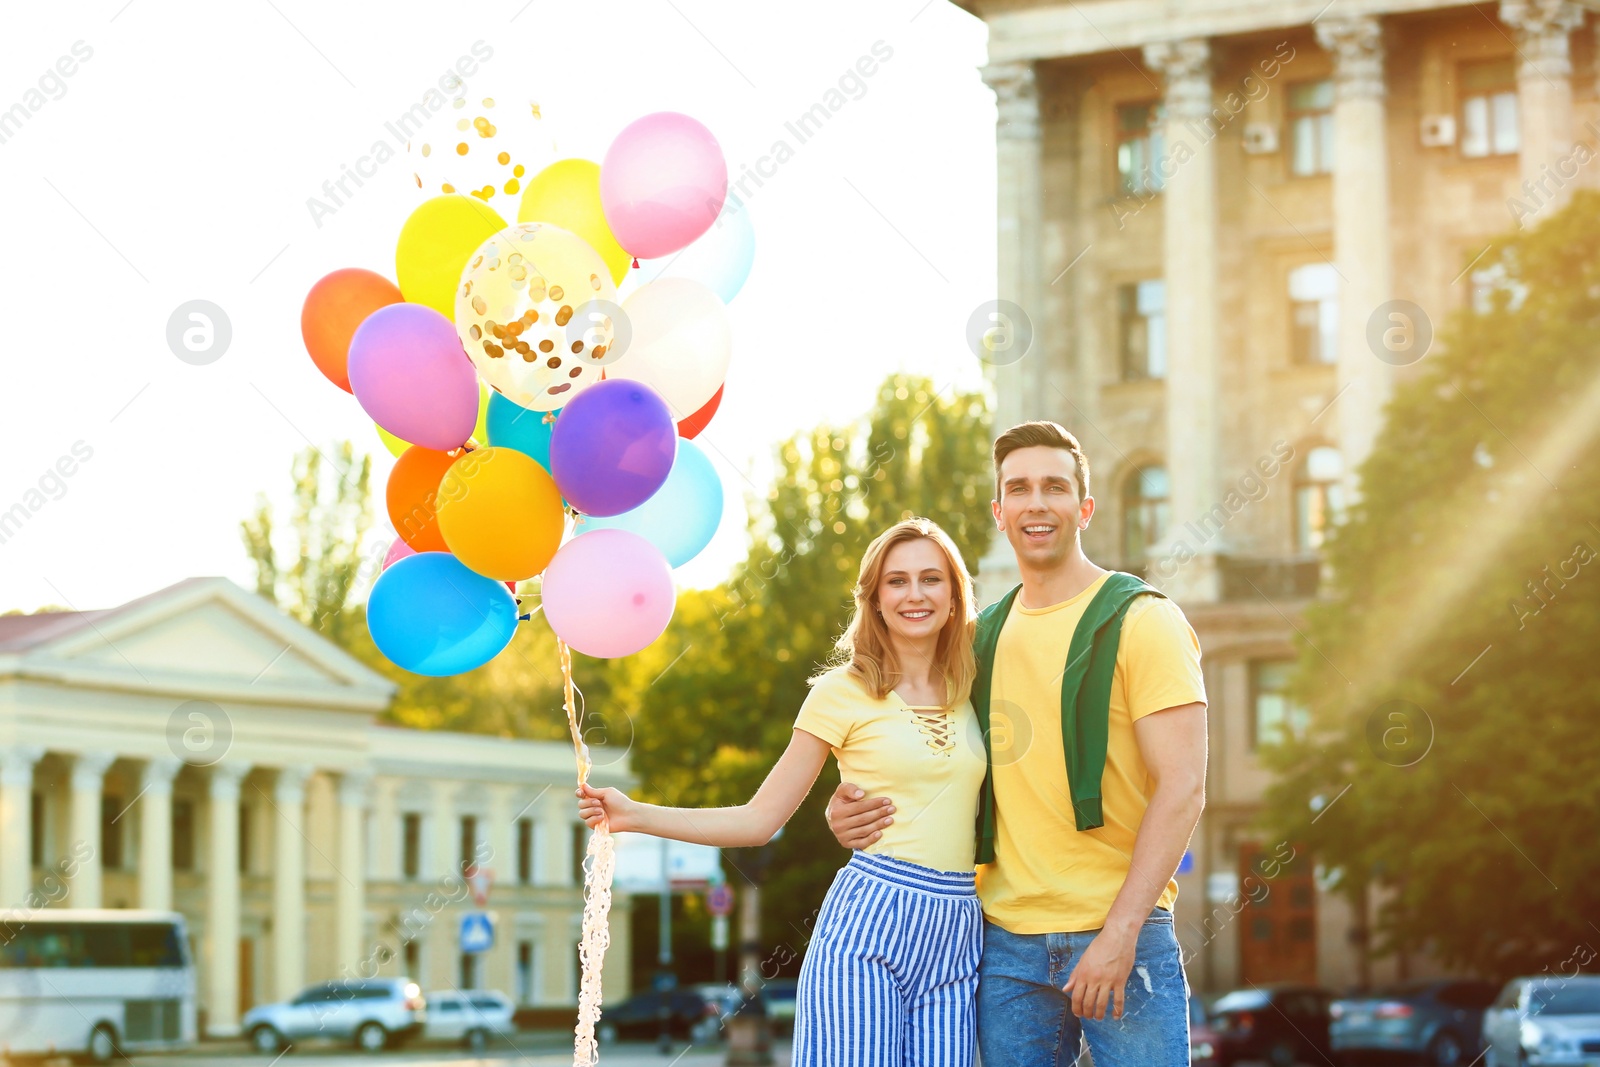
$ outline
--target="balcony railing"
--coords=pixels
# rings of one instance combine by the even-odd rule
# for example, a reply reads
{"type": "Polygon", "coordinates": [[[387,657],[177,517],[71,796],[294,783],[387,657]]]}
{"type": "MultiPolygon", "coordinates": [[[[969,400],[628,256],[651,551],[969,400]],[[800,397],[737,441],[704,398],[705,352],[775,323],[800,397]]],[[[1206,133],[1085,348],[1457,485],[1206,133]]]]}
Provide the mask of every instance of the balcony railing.
{"type": "Polygon", "coordinates": [[[1300,557],[1256,558],[1220,556],[1218,560],[1221,579],[1221,594],[1224,601],[1258,599],[1264,596],[1269,600],[1309,599],[1317,595],[1321,566],[1320,559],[1300,557]]]}

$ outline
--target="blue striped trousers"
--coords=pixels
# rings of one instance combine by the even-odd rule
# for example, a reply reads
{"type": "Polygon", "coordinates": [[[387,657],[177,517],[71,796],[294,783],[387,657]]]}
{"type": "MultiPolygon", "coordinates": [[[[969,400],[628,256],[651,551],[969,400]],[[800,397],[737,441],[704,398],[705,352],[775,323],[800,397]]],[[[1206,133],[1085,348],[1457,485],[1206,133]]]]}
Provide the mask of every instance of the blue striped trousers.
{"type": "Polygon", "coordinates": [[[971,872],[942,872],[881,855],[857,851],[838,873],[825,898],[799,974],[792,1065],[800,1067],[973,1067],[976,1044],[975,995],[984,924],[971,872]]]}

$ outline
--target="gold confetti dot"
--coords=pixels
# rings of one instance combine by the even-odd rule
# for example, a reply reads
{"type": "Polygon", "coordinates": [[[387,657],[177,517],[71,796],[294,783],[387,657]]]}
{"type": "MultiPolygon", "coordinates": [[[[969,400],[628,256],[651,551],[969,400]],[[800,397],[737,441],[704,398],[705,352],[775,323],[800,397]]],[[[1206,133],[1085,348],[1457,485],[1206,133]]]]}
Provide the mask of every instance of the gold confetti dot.
{"type": "Polygon", "coordinates": [[[572,368],[569,372],[569,378],[577,378],[582,372],[583,368],[580,366],[572,368]]]}
{"type": "Polygon", "coordinates": [[[540,111],[540,105],[536,102],[531,102],[530,104],[531,114],[533,118],[538,119],[542,117],[540,111]]]}
{"type": "Polygon", "coordinates": [[[469,335],[474,340],[480,340],[482,337],[482,331],[479,325],[473,324],[470,328],[469,335]]]}
{"type": "Polygon", "coordinates": [[[444,183],[441,187],[441,191],[447,194],[456,192],[454,188],[450,183],[444,183]]]}
{"type": "Polygon", "coordinates": [[[580,339],[572,343],[571,350],[573,354],[581,354],[583,347],[583,343],[580,339]]]}
{"type": "Polygon", "coordinates": [[[602,345],[597,345],[591,352],[591,357],[597,360],[604,358],[606,350],[606,346],[602,345]]]}
{"type": "Polygon", "coordinates": [[[483,106],[487,108],[491,108],[494,106],[494,102],[493,98],[487,98],[487,97],[483,99],[483,106]]]}
{"type": "Polygon", "coordinates": [[[518,180],[514,178],[506,182],[504,188],[504,192],[509,195],[517,193],[520,188],[520,184],[518,180]]]}
{"type": "Polygon", "coordinates": [[[424,144],[421,149],[421,155],[426,158],[431,155],[431,144],[424,144]]]}
{"type": "Polygon", "coordinates": [[[452,103],[453,108],[458,109],[465,107],[466,103],[466,98],[463,96],[454,99],[452,103]]]}
{"type": "Polygon", "coordinates": [[[525,348],[520,351],[520,352],[525,362],[531,363],[535,361],[536,358],[530,350],[525,348]]]}
{"type": "Polygon", "coordinates": [[[497,127],[485,122],[484,125],[478,127],[478,132],[480,137],[485,139],[492,138],[497,134],[497,127]]]}
{"type": "Polygon", "coordinates": [[[468,153],[468,145],[464,142],[459,142],[456,148],[457,155],[464,156],[468,153]]]}
{"type": "Polygon", "coordinates": [[[547,367],[551,369],[559,368],[561,361],[560,357],[556,356],[552,356],[547,361],[547,367]]]}
{"type": "Polygon", "coordinates": [[[526,325],[531,325],[539,321],[539,315],[537,310],[531,309],[526,311],[519,321],[523,322],[526,325]]]}
{"type": "Polygon", "coordinates": [[[590,280],[592,289],[596,291],[600,290],[602,286],[599,277],[595,274],[591,274],[590,280]]]}
{"type": "Polygon", "coordinates": [[[513,175],[518,178],[521,178],[525,173],[524,165],[518,164],[513,169],[513,175]]]}
{"type": "Polygon", "coordinates": [[[463,118],[457,121],[457,130],[464,131],[469,127],[469,119],[463,118]]]}
{"type": "Polygon", "coordinates": [[[549,292],[550,299],[558,301],[562,299],[564,294],[561,286],[551,286],[549,292]]]}
{"type": "Polygon", "coordinates": [[[477,191],[475,195],[479,195],[482,199],[487,200],[493,197],[496,191],[492,185],[485,185],[482,189],[477,191]]]}
{"type": "Polygon", "coordinates": [[[419,175],[414,172],[414,179],[418,187],[422,189],[422,182],[419,175]]]}
{"type": "Polygon", "coordinates": [[[497,159],[498,163],[502,165],[509,163],[510,157],[508,152],[502,152],[498,154],[497,159]]]}
{"type": "MultiPolygon", "coordinates": [[[[474,312],[479,315],[483,315],[486,310],[486,303],[481,295],[472,298],[471,303],[474,312]]],[[[476,325],[472,329],[477,330],[476,325]]]]}
{"type": "Polygon", "coordinates": [[[476,269],[483,261],[483,257],[480,253],[474,259],[470,265],[472,269],[476,269]]]}
{"type": "Polygon", "coordinates": [[[548,338],[539,343],[540,350],[545,353],[549,353],[553,351],[554,345],[548,338]]]}
{"type": "MultiPolygon", "coordinates": [[[[564,305],[557,311],[555,318],[555,323],[559,326],[566,326],[572,317],[573,310],[570,306],[564,305]]],[[[551,296],[555,295],[554,289],[551,296]]]]}

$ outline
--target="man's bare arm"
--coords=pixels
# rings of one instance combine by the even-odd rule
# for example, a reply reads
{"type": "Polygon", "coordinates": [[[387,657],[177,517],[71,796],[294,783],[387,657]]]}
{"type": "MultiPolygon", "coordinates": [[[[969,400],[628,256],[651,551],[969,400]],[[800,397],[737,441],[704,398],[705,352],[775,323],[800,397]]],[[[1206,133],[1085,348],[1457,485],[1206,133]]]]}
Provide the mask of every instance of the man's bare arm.
{"type": "Polygon", "coordinates": [[[861,849],[877,841],[882,835],[883,830],[893,822],[894,805],[889,797],[867,797],[859,787],[842,781],[830,800],[825,812],[829,827],[842,847],[849,849],[861,849]]]}

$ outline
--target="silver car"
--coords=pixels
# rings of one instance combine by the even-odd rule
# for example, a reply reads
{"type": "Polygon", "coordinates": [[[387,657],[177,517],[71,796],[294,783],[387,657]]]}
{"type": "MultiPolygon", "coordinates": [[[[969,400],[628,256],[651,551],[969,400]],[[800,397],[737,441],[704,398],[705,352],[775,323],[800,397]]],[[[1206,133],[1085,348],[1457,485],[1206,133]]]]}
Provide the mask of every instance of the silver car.
{"type": "Polygon", "coordinates": [[[398,1041],[416,1034],[423,1028],[425,1004],[419,986],[408,978],[390,978],[337,980],[310,986],[288,1003],[261,1005],[251,1009],[242,1020],[241,1029],[255,1051],[271,1055],[297,1043],[317,1039],[352,1041],[361,1051],[378,1052],[398,1041]]]}
{"type": "Polygon", "coordinates": [[[1485,1067],[1600,1067],[1600,976],[1576,974],[1570,977],[1543,976],[1515,978],[1507,984],[1484,1015],[1485,1067]]]}
{"type": "Polygon", "coordinates": [[[516,1031],[513,1023],[514,1005],[504,993],[488,990],[450,991],[431,992],[426,996],[427,1012],[423,1035],[426,1040],[440,1040],[460,1043],[475,1051],[484,1050],[490,1038],[511,1039],[516,1031]]]}

